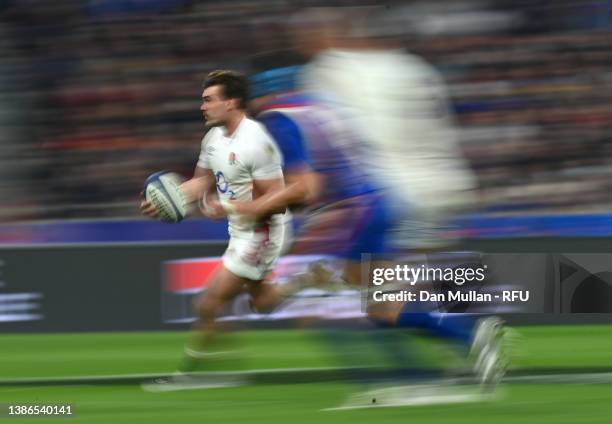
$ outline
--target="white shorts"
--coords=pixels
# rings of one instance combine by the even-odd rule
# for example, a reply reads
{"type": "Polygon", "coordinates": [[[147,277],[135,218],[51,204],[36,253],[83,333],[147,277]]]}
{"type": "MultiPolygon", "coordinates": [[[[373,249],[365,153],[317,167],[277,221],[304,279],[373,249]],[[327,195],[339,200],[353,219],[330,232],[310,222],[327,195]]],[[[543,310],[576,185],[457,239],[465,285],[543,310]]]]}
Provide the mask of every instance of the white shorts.
{"type": "Polygon", "coordinates": [[[229,244],[222,258],[225,268],[237,276],[255,281],[263,280],[268,273],[272,270],[276,261],[280,257],[283,246],[285,231],[285,226],[281,224],[274,224],[272,225],[263,225],[250,232],[241,232],[237,234],[232,234],[230,238],[229,244]]]}

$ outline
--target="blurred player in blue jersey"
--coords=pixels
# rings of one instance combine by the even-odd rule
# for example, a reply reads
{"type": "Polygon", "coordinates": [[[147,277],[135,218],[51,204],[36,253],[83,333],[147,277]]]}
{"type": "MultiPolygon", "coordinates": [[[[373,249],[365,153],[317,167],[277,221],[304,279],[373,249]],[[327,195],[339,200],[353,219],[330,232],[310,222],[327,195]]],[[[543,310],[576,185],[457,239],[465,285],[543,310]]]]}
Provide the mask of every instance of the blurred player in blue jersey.
{"type": "Polygon", "coordinates": [[[311,96],[294,90],[299,67],[300,58],[289,50],[256,57],[253,64],[260,72],[250,78],[254,100],[250,103],[258,113],[257,118],[277,142],[282,153],[286,188],[274,194],[263,196],[251,202],[234,202],[238,214],[254,219],[258,219],[284,207],[302,208],[306,213],[306,219],[291,249],[291,254],[304,255],[327,255],[338,259],[345,268],[343,279],[353,284],[360,284],[360,262],[362,253],[382,254],[389,253],[391,248],[388,238],[393,219],[383,192],[351,158],[347,153],[347,147],[358,145],[357,134],[344,124],[333,109],[324,107],[311,96]]]}
{"type": "MultiPolygon", "coordinates": [[[[302,86],[320,97],[362,135],[362,143],[356,151],[355,160],[392,198],[397,214],[396,232],[400,247],[409,252],[433,251],[452,248],[453,240],[448,237],[451,217],[475,204],[475,179],[459,148],[447,92],[442,78],[436,70],[420,57],[406,53],[390,31],[406,26],[397,24],[393,8],[329,8],[301,10],[292,24],[296,47],[310,56],[310,62],[302,74],[302,86]]],[[[387,321],[399,326],[423,328],[444,338],[458,340],[470,350],[476,371],[482,382],[494,384],[503,373],[504,363],[501,353],[502,322],[494,317],[472,320],[451,314],[440,314],[418,309],[414,304],[395,305],[387,321]]]]}
{"type": "MultiPolygon", "coordinates": [[[[310,218],[304,236],[295,244],[294,253],[330,253],[348,259],[346,281],[358,282],[358,261],[363,253],[386,253],[392,250],[389,241],[390,230],[399,235],[405,251],[419,252],[451,246],[446,237],[449,217],[473,200],[473,179],[457,147],[442,80],[435,71],[420,58],[407,55],[396,48],[363,35],[346,38],[339,34],[338,26],[343,19],[335,21],[326,16],[324,25],[335,27],[323,29],[310,25],[308,46],[321,49],[302,77],[311,93],[317,93],[317,102],[304,96],[278,94],[282,74],[291,72],[287,66],[265,71],[253,78],[261,83],[269,79],[268,87],[277,94],[267,96],[260,117],[286,157],[285,174],[297,177],[295,181],[286,180],[286,189],[251,204],[239,206],[240,212],[255,217],[265,214],[281,205],[326,199],[325,206],[310,218]],[[368,218],[381,225],[367,225],[368,218]]],[[[458,341],[468,349],[476,372],[482,383],[494,385],[503,373],[504,367],[500,352],[502,330],[501,321],[494,317],[480,319],[434,312],[418,305],[394,303],[385,310],[376,312],[384,323],[401,327],[420,328],[445,339],[458,341]]]]}
{"type": "MultiPolygon", "coordinates": [[[[361,281],[362,254],[380,255],[391,254],[394,250],[389,241],[395,219],[385,192],[369,178],[366,172],[354,160],[350,152],[359,146],[359,136],[332,108],[326,107],[311,95],[294,90],[300,68],[300,57],[288,50],[258,56],[253,61],[253,67],[260,72],[251,77],[253,99],[251,105],[258,118],[276,141],[283,156],[283,171],[285,178],[285,188],[275,194],[261,197],[250,202],[233,202],[236,212],[249,219],[256,220],[284,207],[301,211],[305,219],[290,250],[289,255],[325,257],[326,262],[314,261],[306,272],[290,278],[288,282],[278,285],[278,290],[286,296],[308,286],[329,287],[345,283],[359,287],[361,281]]],[[[392,334],[375,331],[370,334],[383,357],[393,360],[396,367],[407,367],[410,355],[405,353],[400,343],[392,334]]],[[[352,351],[359,340],[345,331],[324,332],[341,358],[353,358],[352,351]]]]}

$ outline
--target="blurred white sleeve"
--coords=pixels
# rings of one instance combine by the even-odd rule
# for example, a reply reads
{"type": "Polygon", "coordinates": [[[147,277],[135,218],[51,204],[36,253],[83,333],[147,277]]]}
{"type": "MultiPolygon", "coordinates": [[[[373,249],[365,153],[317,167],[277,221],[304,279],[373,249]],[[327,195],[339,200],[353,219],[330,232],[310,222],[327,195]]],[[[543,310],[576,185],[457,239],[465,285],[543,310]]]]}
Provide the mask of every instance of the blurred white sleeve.
{"type": "Polygon", "coordinates": [[[281,161],[281,156],[279,150],[274,141],[267,133],[262,133],[262,134],[253,145],[253,151],[251,157],[251,172],[252,178],[262,180],[269,179],[282,178],[283,176],[281,161]]]}
{"type": "Polygon", "coordinates": [[[208,154],[206,150],[207,144],[212,138],[212,134],[215,129],[213,128],[207,132],[201,141],[201,148],[197,164],[197,167],[204,169],[211,169],[211,167],[208,158],[208,154]]]}

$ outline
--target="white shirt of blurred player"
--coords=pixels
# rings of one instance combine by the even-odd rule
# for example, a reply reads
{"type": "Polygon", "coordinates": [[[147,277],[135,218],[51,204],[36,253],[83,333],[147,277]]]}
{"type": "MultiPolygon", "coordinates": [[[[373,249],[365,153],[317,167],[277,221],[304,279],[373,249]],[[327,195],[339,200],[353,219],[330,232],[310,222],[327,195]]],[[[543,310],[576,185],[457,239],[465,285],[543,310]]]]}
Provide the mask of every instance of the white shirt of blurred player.
{"type": "MultiPolygon", "coordinates": [[[[206,169],[211,169],[216,179],[217,192],[220,199],[225,200],[250,201],[253,197],[253,180],[261,180],[282,178],[281,156],[278,147],[262,125],[255,121],[245,117],[231,136],[227,135],[224,127],[215,127],[209,130],[203,139],[201,145],[201,150],[197,166],[206,169]]],[[[229,214],[228,218],[230,236],[247,236],[254,228],[254,224],[241,220],[238,216],[229,214]]],[[[282,225],[284,217],[280,214],[271,218],[270,225],[282,225]]]]}
{"type": "Polygon", "coordinates": [[[414,208],[442,212],[472,205],[471,189],[475,188],[475,179],[458,147],[452,116],[449,109],[446,90],[442,79],[432,67],[420,58],[395,49],[381,50],[350,50],[330,49],[319,54],[304,70],[302,83],[306,89],[316,92],[339,110],[364,137],[364,151],[361,155],[363,165],[382,186],[390,189],[395,198],[406,200],[414,208]]]}

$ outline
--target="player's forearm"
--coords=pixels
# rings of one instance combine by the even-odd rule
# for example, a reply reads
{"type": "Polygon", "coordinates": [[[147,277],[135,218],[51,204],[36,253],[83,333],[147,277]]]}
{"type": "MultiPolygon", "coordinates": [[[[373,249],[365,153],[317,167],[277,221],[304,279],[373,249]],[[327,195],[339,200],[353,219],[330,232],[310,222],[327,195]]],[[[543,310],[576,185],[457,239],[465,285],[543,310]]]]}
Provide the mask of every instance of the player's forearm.
{"type": "Polygon", "coordinates": [[[189,215],[194,216],[208,216],[203,210],[202,205],[206,205],[205,199],[216,196],[216,187],[213,180],[207,175],[202,175],[198,176],[197,172],[192,179],[187,181],[181,185],[181,189],[189,206],[189,215]]]}
{"type": "Polygon", "coordinates": [[[300,204],[311,204],[317,201],[321,192],[323,181],[321,176],[313,171],[296,175],[288,175],[286,185],[284,189],[270,193],[255,200],[254,210],[256,215],[260,216],[264,216],[276,213],[281,213],[285,211],[287,207],[300,204]]]}
{"type": "Polygon", "coordinates": [[[197,178],[193,178],[183,183],[180,187],[189,203],[194,203],[207,191],[208,185],[204,176],[197,178]]]}
{"type": "Polygon", "coordinates": [[[284,212],[290,206],[296,204],[303,203],[308,196],[307,186],[300,181],[291,184],[285,187],[284,189],[266,194],[253,201],[253,207],[255,215],[260,216],[265,216],[284,212]]]}
{"type": "Polygon", "coordinates": [[[205,194],[209,194],[214,191],[215,185],[215,178],[211,170],[198,167],[196,167],[192,178],[181,185],[181,188],[189,203],[194,203],[199,201],[205,194]]]}

